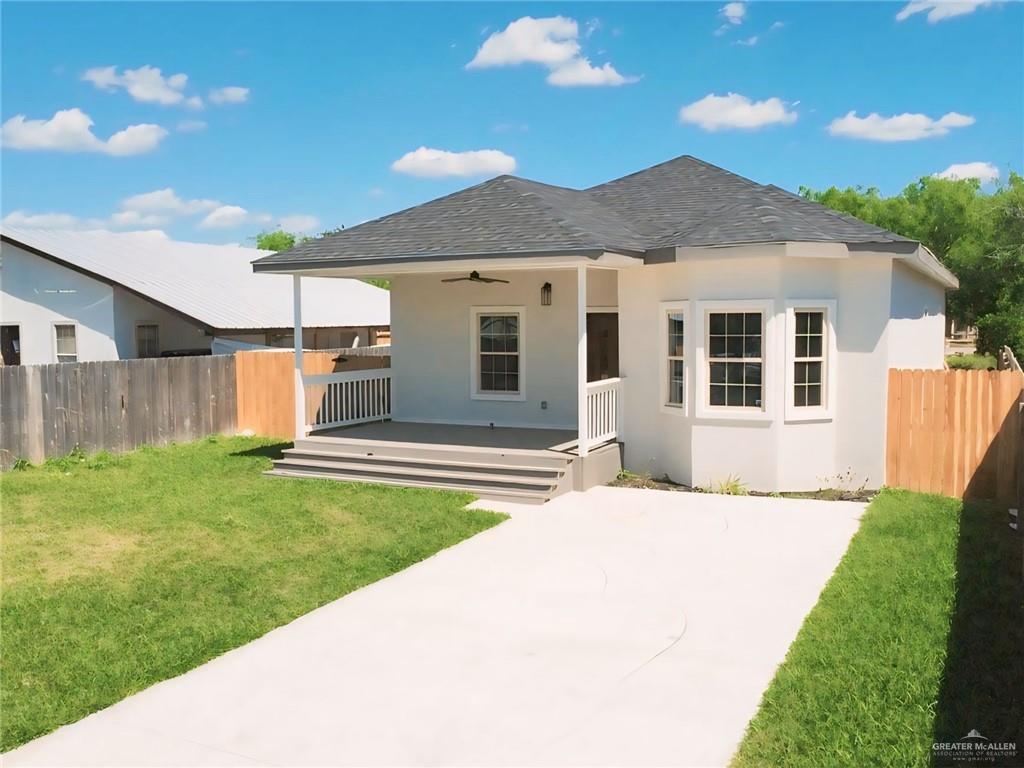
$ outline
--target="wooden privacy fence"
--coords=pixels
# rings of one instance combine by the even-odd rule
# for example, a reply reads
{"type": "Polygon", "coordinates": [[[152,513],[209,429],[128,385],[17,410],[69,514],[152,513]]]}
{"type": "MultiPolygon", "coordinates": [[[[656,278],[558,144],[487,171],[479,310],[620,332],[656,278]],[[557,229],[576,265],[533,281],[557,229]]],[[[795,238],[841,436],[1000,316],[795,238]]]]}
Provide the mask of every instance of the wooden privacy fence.
{"type": "Polygon", "coordinates": [[[156,445],[193,440],[215,433],[235,433],[236,420],[236,386],[235,361],[233,356],[187,357],[0,367],[0,467],[7,468],[20,458],[36,463],[48,458],[67,455],[78,447],[87,452],[130,450],[143,445],[156,445]]]}
{"type": "MultiPolygon", "coordinates": [[[[235,353],[238,408],[237,425],[239,430],[250,430],[255,434],[293,439],[295,434],[294,353],[290,351],[250,351],[235,353]]],[[[347,371],[390,368],[390,349],[368,347],[363,348],[323,351],[304,351],[303,356],[303,370],[308,377],[347,371]]],[[[327,389],[325,383],[307,389],[307,424],[316,423],[316,404],[320,403],[327,389]]]]}
{"type": "Polygon", "coordinates": [[[1019,489],[1024,480],[1024,420],[1021,409],[1024,375],[1021,371],[935,370],[894,370],[889,371],[888,387],[886,484],[915,491],[939,493],[956,497],[992,498],[1009,505],[1020,504],[1019,489]]]}

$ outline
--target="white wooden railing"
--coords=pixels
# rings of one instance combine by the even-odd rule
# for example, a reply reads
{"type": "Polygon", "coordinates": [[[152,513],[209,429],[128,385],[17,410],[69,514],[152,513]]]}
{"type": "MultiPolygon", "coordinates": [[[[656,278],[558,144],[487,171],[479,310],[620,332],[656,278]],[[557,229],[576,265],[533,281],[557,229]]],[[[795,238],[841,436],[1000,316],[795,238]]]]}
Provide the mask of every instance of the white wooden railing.
{"type": "Polygon", "coordinates": [[[586,443],[588,447],[621,437],[622,411],[622,394],[624,378],[611,378],[586,383],[586,396],[587,428],[585,434],[586,443]]]}
{"type": "Polygon", "coordinates": [[[302,376],[305,389],[307,431],[389,419],[391,415],[391,369],[373,369],[366,370],[302,376]]]}

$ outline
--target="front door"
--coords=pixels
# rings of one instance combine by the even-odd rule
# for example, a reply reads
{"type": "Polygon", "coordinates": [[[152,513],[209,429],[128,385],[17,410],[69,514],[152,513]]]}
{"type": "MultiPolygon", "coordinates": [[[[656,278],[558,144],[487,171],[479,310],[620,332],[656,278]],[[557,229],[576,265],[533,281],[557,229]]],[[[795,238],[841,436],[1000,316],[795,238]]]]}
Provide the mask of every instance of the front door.
{"type": "Polygon", "coordinates": [[[618,377],[619,373],[618,336],[618,317],[616,312],[587,312],[587,382],[618,377]]]}

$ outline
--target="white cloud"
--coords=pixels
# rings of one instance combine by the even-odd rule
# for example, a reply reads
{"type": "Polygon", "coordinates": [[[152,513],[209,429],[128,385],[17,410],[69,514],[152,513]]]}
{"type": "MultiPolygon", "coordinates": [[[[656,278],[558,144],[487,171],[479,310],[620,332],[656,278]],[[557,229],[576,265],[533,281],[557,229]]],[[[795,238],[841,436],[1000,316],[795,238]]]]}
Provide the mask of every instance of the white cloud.
{"type": "Polygon", "coordinates": [[[758,43],[759,39],[758,35],[754,35],[747,38],[740,39],[735,41],[734,44],[744,46],[750,47],[754,46],[758,43]]]}
{"type": "Polygon", "coordinates": [[[232,205],[221,205],[205,216],[198,225],[200,229],[226,229],[252,223],[269,223],[273,218],[267,213],[253,213],[240,206],[232,205]]]}
{"type": "Polygon", "coordinates": [[[423,146],[402,156],[391,165],[392,170],[414,176],[423,177],[469,176],[510,173],[515,170],[516,162],[513,157],[501,151],[491,149],[457,152],[429,148],[423,146]]]}
{"type": "Polygon", "coordinates": [[[164,128],[153,124],[132,125],[111,135],[107,140],[99,139],[91,130],[93,122],[89,116],[78,108],[57,111],[50,120],[30,120],[19,114],[5,122],[0,130],[3,145],[9,148],[27,150],[49,150],[69,152],[98,152],[116,156],[124,156],[142,154],[153,150],[169,134],[164,128]]]}
{"type": "Polygon", "coordinates": [[[584,37],[589,38],[601,28],[602,24],[601,20],[598,18],[592,18],[585,23],[584,28],[584,37]]]}
{"type": "Polygon", "coordinates": [[[3,217],[2,222],[4,226],[27,228],[52,229],[65,230],[78,228],[81,224],[81,220],[77,217],[70,214],[54,212],[42,213],[32,213],[22,210],[15,210],[3,217]]]}
{"type": "Polygon", "coordinates": [[[204,107],[204,103],[201,97],[196,95],[190,97],[185,100],[185,105],[192,109],[199,110],[204,107]]]}
{"type": "Polygon", "coordinates": [[[167,216],[151,213],[147,214],[134,210],[124,210],[113,213],[109,221],[110,225],[116,228],[147,227],[157,227],[165,225],[168,220],[167,216]]]}
{"type": "Polygon", "coordinates": [[[897,21],[903,21],[918,13],[927,12],[927,21],[932,24],[951,18],[972,13],[980,7],[991,5],[994,0],[917,0],[907,4],[896,15],[897,21]]]}
{"type": "MultiPolygon", "coordinates": [[[[579,26],[575,19],[560,16],[545,18],[535,18],[527,16],[513,21],[504,29],[490,35],[480,47],[471,61],[466,66],[467,70],[532,63],[543,65],[549,69],[547,83],[558,86],[616,86],[634,82],[639,78],[621,75],[609,62],[595,68],[581,52],[579,41],[579,26]]],[[[589,38],[601,23],[595,19],[587,23],[584,35],[589,38]]]]}
{"type": "Polygon", "coordinates": [[[573,19],[560,16],[539,19],[527,16],[512,22],[503,30],[491,34],[481,46],[472,60],[466,65],[468,69],[514,65],[524,63],[536,63],[553,66],[567,62],[580,54],[578,23],[573,19]]]}
{"type": "Polygon", "coordinates": [[[229,228],[239,226],[248,220],[249,214],[245,208],[239,206],[229,205],[222,205],[212,211],[200,222],[199,227],[203,229],[222,228],[229,228]]]}
{"type": "MultiPolygon", "coordinates": [[[[165,78],[159,68],[145,65],[137,69],[125,69],[119,75],[115,66],[101,67],[89,69],[82,75],[82,79],[91,83],[99,89],[109,91],[122,87],[135,101],[171,105],[182,103],[186,98],[183,92],[188,82],[188,76],[182,73],[171,75],[165,78]]],[[[186,102],[189,106],[195,106],[194,97],[186,102]]],[[[198,105],[202,107],[201,100],[198,105]]]]}
{"type": "Polygon", "coordinates": [[[946,135],[951,129],[969,126],[976,122],[973,117],[953,112],[948,113],[937,119],[918,113],[906,113],[885,117],[874,112],[862,118],[857,116],[855,111],[850,111],[844,117],[834,119],[829,125],[827,130],[831,135],[859,139],[889,142],[908,141],[930,138],[946,135]]]}
{"type": "Polygon", "coordinates": [[[706,131],[715,131],[723,129],[755,129],[774,124],[791,124],[797,120],[797,113],[787,108],[787,104],[777,97],[773,97],[760,101],[754,101],[740,94],[730,93],[724,96],[709,95],[680,109],[679,118],[680,122],[696,124],[706,131]]]}
{"type": "Polygon", "coordinates": [[[223,205],[220,201],[209,199],[195,199],[185,200],[179,197],[171,187],[150,192],[133,195],[121,201],[121,209],[128,211],[134,211],[142,213],[159,213],[177,216],[190,215],[210,211],[223,205]]]}
{"type": "Polygon", "coordinates": [[[734,25],[738,25],[742,24],[746,14],[746,3],[742,2],[729,2],[719,10],[720,15],[730,24],[734,25]]]}
{"type": "Polygon", "coordinates": [[[617,86],[636,82],[636,77],[621,75],[609,62],[600,67],[594,67],[586,57],[579,57],[551,71],[545,80],[550,84],[557,86],[617,86]]]}
{"type": "Polygon", "coordinates": [[[281,217],[279,223],[281,228],[288,232],[297,232],[302,233],[310,231],[318,227],[320,223],[317,217],[311,215],[301,214],[294,214],[281,217]]]}
{"type": "Polygon", "coordinates": [[[776,31],[781,29],[785,27],[785,23],[781,21],[774,21],[769,27],[769,31],[776,31]]]}
{"type": "Polygon", "coordinates": [[[978,161],[975,162],[961,163],[951,165],[943,171],[933,174],[935,177],[947,179],[977,179],[983,183],[990,183],[1000,178],[1000,171],[993,163],[978,161]]]}
{"type": "Polygon", "coordinates": [[[180,132],[200,132],[206,129],[207,125],[206,121],[190,119],[191,120],[182,120],[177,125],[177,130],[180,132]]]}
{"type": "Polygon", "coordinates": [[[216,104],[225,104],[242,103],[248,100],[250,92],[249,88],[237,86],[227,86],[221,88],[210,90],[209,95],[210,101],[216,104]]]}

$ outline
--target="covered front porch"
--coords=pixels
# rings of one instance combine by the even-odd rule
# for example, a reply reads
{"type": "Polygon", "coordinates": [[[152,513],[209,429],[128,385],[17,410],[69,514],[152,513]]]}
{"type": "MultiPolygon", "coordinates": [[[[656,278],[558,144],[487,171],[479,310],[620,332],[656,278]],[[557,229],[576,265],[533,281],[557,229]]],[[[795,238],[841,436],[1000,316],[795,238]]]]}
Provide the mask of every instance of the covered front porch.
{"type": "MultiPolygon", "coordinates": [[[[558,478],[545,471],[533,475],[545,498],[620,469],[620,443],[624,438],[623,420],[625,379],[618,372],[617,276],[612,266],[593,267],[587,258],[565,263],[471,270],[465,263],[432,267],[430,272],[392,275],[392,333],[391,368],[331,373],[305,373],[301,347],[295,349],[295,451],[290,472],[328,470],[310,462],[344,463],[344,479],[393,479],[396,484],[432,484],[480,491],[481,471],[502,490],[517,490],[529,475],[508,466],[521,464],[528,470],[558,469],[558,478]],[[583,463],[594,452],[601,452],[586,468],[583,463]]],[[[294,275],[295,325],[301,325],[302,275],[294,275]]]]}

